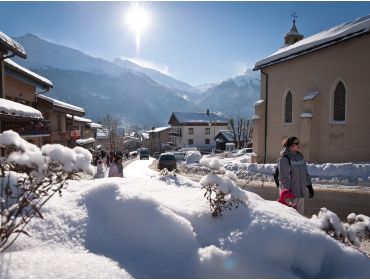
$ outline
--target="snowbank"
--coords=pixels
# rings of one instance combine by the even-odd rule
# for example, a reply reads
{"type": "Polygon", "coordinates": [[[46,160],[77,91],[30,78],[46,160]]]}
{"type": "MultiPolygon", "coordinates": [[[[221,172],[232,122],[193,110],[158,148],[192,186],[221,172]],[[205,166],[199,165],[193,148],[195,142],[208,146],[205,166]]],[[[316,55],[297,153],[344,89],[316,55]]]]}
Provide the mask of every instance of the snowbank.
{"type": "Polygon", "coordinates": [[[202,157],[201,153],[198,151],[188,151],[186,154],[186,163],[189,164],[195,163],[199,163],[199,162],[202,157]]]}
{"type": "Polygon", "coordinates": [[[370,259],[357,251],[338,242],[325,234],[313,221],[301,216],[293,209],[272,201],[265,201],[256,194],[248,193],[248,205],[242,205],[237,209],[225,212],[221,218],[212,218],[201,186],[178,175],[175,183],[162,180],[151,171],[140,170],[139,165],[145,163],[139,161],[132,163],[133,176],[127,168],[125,178],[105,178],[93,181],[72,182],[61,198],[55,196],[45,207],[45,220],[35,220],[27,227],[32,237],[23,236],[12,250],[1,255],[2,261],[7,266],[0,266],[0,277],[18,277],[83,278],[116,277],[125,278],[131,276],[137,278],[338,278],[370,277],[370,259]],[[32,264],[38,265],[39,270],[31,268],[32,264]],[[46,257],[40,257],[42,249],[46,257]]]}
{"type": "MultiPolygon", "coordinates": [[[[370,186],[370,163],[336,163],[314,164],[308,163],[307,165],[308,171],[315,184],[344,184],[348,186],[361,184],[370,186]]],[[[204,168],[215,169],[209,165],[213,162],[221,163],[224,168],[235,173],[239,179],[269,181],[273,182],[273,175],[277,164],[263,164],[251,163],[250,153],[240,157],[232,156],[225,157],[225,155],[218,155],[215,157],[203,156],[198,165],[188,166],[188,170],[193,173],[205,174],[204,168]]],[[[185,171],[187,166],[182,166],[185,171]]],[[[222,168],[220,165],[218,168],[222,168]]]]}

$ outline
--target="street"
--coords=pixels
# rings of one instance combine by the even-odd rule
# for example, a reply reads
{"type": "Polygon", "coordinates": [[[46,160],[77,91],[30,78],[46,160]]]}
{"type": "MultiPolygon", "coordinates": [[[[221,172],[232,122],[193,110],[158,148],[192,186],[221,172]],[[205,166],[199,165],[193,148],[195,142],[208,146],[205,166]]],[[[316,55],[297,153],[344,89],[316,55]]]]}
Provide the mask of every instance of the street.
{"type": "MultiPolygon", "coordinates": [[[[305,216],[310,218],[314,214],[319,214],[320,208],[324,207],[336,213],[342,221],[346,221],[347,215],[353,212],[357,214],[363,214],[370,217],[370,192],[364,192],[348,190],[320,189],[315,189],[314,185],[315,194],[314,198],[310,199],[309,198],[305,199],[305,216]]],[[[277,200],[278,196],[278,188],[269,184],[268,186],[251,182],[246,185],[241,185],[242,188],[255,193],[267,200],[277,200]]],[[[202,176],[194,174],[180,174],[198,182],[202,176]]]]}
{"type": "MultiPolygon", "coordinates": [[[[318,214],[320,208],[324,207],[336,213],[342,221],[346,221],[347,215],[353,212],[357,214],[363,214],[370,217],[370,193],[356,191],[325,189],[315,189],[315,194],[314,198],[310,199],[309,198],[305,199],[305,216],[310,217],[314,214],[318,214]]],[[[278,188],[269,186],[261,187],[261,184],[247,184],[246,189],[259,195],[263,198],[269,200],[276,200],[278,197],[278,188]]]]}

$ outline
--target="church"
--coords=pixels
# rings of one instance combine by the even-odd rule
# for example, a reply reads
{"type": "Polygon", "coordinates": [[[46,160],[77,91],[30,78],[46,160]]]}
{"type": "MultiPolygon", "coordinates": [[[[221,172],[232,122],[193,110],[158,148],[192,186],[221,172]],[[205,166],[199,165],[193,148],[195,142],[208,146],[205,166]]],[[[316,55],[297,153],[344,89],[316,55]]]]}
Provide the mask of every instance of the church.
{"type": "Polygon", "coordinates": [[[254,69],[261,71],[261,80],[260,99],[255,105],[255,114],[253,118],[253,150],[255,154],[254,161],[260,163],[276,162],[282,147],[282,140],[289,136],[297,136],[300,140],[302,152],[308,162],[319,163],[333,162],[334,163],[370,161],[370,15],[342,24],[306,38],[299,33],[294,16],[292,28],[285,36],[285,42],[284,46],[271,55],[257,62],[254,69]]]}

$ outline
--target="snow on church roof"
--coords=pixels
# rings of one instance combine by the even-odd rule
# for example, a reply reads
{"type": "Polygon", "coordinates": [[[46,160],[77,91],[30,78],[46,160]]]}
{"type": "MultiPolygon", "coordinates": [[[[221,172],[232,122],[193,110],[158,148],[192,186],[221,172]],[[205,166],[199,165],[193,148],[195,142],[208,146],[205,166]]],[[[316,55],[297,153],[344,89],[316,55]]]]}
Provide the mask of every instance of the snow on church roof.
{"type": "Polygon", "coordinates": [[[37,97],[42,99],[53,103],[53,105],[72,110],[85,113],[85,110],[82,108],[65,102],[63,102],[59,100],[48,97],[41,94],[40,93],[37,97]]]}
{"type": "Polygon", "coordinates": [[[5,67],[11,68],[12,69],[18,72],[20,72],[24,75],[28,76],[31,79],[35,81],[45,87],[48,87],[53,88],[53,85],[51,81],[29,70],[25,68],[8,58],[8,59],[3,60],[5,61],[5,67]]]}
{"type": "Polygon", "coordinates": [[[8,50],[12,52],[18,56],[24,59],[27,58],[27,55],[22,45],[17,42],[2,32],[0,30],[0,48],[3,49],[8,50]]]}
{"type": "Polygon", "coordinates": [[[43,117],[40,111],[34,108],[20,103],[5,99],[1,98],[0,99],[0,113],[5,114],[16,116],[26,117],[35,118],[43,118],[43,117]]]}
{"type": "Polygon", "coordinates": [[[316,34],[301,40],[291,45],[283,47],[276,52],[266,58],[256,62],[254,70],[257,70],[272,64],[278,63],[318,49],[332,45],[341,41],[347,40],[360,35],[370,32],[370,15],[365,16],[349,22],[341,24],[316,34]]]}

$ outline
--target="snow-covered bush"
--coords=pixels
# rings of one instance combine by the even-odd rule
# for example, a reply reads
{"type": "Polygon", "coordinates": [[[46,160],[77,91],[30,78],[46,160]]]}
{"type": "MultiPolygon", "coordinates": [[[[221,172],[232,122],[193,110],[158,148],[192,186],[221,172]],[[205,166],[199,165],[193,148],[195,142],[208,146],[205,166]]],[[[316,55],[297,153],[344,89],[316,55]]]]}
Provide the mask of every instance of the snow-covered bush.
{"type": "Polygon", "coordinates": [[[56,193],[61,194],[61,190],[68,180],[76,178],[76,173],[80,171],[84,171],[92,173],[92,168],[90,164],[92,157],[91,153],[84,149],[79,147],[71,149],[58,144],[48,144],[40,148],[26,141],[13,131],[6,131],[0,134],[0,146],[6,156],[1,158],[0,165],[0,252],[8,248],[17,238],[22,233],[27,234],[25,227],[30,221],[34,217],[44,218],[39,209],[56,193]]]}
{"type": "Polygon", "coordinates": [[[321,209],[318,215],[313,215],[311,220],[317,224],[321,229],[328,233],[332,237],[341,241],[345,243],[348,241],[355,245],[359,245],[362,240],[370,238],[370,217],[361,214],[357,215],[354,213],[348,214],[347,219],[348,223],[343,224],[335,213],[325,208],[321,208],[321,209]]]}
{"type": "Polygon", "coordinates": [[[238,208],[239,204],[245,204],[248,202],[248,198],[246,192],[238,187],[234,182],[237,180],[237,176],[232,172],[224,170],[221,162],[218,158],[214,157],[203,157],[200,162],[200,164],[205,165],[213,170],[201,178],[200,183],[206,191],[204,195],[207,199],[210,205],[210,209],[213,217],[222,216],[222,212],[226,209],[226,210],[230,210],[234,208],[238,208]],[[215,173],[220,171],[226,174],[222,175],[218,175],[215,173]]]}
{"type": "Polygon", "coordinates": [[[199,163],[202,157],[201,153],[198,151],[188,151],[186,154],[186,163],[189,164],[195,163],[199,163]]]}
{"type": "Polygon", "coordinates": [[[333,237],[340,240],[344,240],[346,238],[347,234],[345,229],[337,214],[325,208],[321,208],[319,213],[317,216],[313,214],[312,220],[317,223],[319,227],[333,237]]]}
{"type": "Polygon", "coordinates": [[[359,245],[362,240],[370,238],[370,217],[361,214],[359,215],[354,214],[356,213],[352,213],[348,215],[347,219],[348,223],[344,224],[345,229],[346,227],[348,240],[352,243],[356,245],[359,245]]]}

